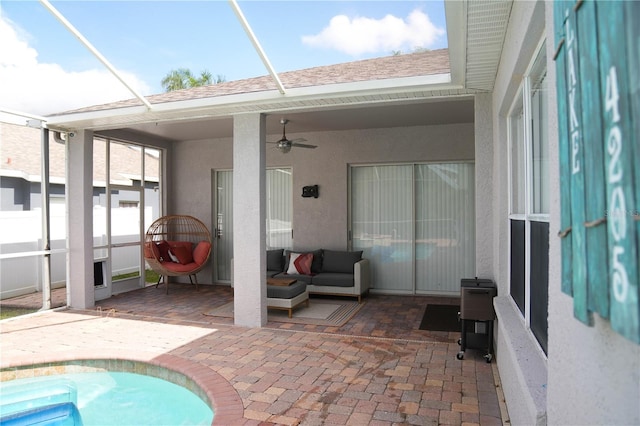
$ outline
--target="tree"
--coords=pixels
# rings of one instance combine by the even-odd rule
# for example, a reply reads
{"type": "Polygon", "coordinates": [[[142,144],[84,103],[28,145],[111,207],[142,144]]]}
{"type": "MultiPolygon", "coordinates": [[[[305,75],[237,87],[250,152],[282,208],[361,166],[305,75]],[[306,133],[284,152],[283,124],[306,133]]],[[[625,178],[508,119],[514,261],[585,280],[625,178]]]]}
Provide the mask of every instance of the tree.
{"type": "Polygon", "coordinates": [[[213,80],[212,74],[207,70],[202,71],[199,77],[194,76],[190,70],[185,68],[173,69],[162,79],[161,84],[165,92],[202,86],[220,83],[226,81],[225,77],[220,75],[216,76],[215,80],[213,80]]]}

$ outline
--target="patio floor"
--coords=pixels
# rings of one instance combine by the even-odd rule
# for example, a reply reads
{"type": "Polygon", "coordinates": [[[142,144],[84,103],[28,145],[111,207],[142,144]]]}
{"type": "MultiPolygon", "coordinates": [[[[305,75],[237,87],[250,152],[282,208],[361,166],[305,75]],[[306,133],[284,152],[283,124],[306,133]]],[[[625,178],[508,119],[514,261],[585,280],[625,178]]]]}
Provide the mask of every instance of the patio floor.
{"type": "MultiPolygon", "coordinates": [[[[273,424],[296,425],[345,424],[364,425],[421,424],[465,424],[496,425],[508,422],[495,361],[488,365],[479,351],[468,350],[463,361],[456,360],[459,333],[423,331],[418,329],[426,305],[434,297],[368,295],[361,310],[342,327],[335,327],[270,321],[265,328],[234,327],[232,319],[203,315],[208,311],[233,300],[233,291],[230,287],[201,285],[199,292],[191,285],[171,284],[168,296],[163,288],[150,287],[119,295],[96,303],[96,309],[52,311],[1,321],[0,367],[6,372],[18,365],[52,363],[77,359],[125,359],[145,361],[184,371],[210,372],[220,416],[213,420],[219,424],[273,424]]],[[[1,306],[25,306],[31,303],[41,304],[41,294],[2,301],[1,306]]],[[[63,290],[56,290],[53,300],[65,300],[63,290]]],[[[456,298],[447,298],[444,303],[458,303],[456,298]]]]}

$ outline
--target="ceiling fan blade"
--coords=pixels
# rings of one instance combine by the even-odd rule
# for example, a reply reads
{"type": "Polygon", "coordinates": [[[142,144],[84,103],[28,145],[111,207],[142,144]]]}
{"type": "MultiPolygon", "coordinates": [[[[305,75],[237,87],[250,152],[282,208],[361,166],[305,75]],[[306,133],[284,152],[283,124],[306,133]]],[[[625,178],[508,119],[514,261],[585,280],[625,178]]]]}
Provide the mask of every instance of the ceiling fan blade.
{"type": "Polygon", "coordinates": [[[296,143],[292,143],[292,146],[296,147],[305,148],[315,149],[318,146],[314,145],[304,144],[296,143]]]}
{"type": "Polygon", "coordinates": [[[304,138],[297,138],[289,140],[289,141],[293,143],[301,142],[305,142],[307,140],[304,138]]]}

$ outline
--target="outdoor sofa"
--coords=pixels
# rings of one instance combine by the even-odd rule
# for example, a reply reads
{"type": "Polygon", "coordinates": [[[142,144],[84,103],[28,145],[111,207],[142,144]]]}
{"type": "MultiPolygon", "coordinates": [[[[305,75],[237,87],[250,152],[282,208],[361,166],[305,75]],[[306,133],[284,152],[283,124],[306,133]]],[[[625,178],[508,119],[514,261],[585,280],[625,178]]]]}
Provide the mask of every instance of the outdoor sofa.
{"type": "MultiPolygon", "coordinates": [[[[360,303],[363,297],[369,290],[371,281],[370,264],[369,260],[362,257],[362,251],[342,251],[321,249],[305,251],[294,251],[281,249],[267,250],[267,269],[266,274],[267,278],[293,279],[306,284],[307,291],[311,294],[318,294],[356,297],[360,303]]],[[[233,258],[231,271],[233,271],[233,258]]]]}

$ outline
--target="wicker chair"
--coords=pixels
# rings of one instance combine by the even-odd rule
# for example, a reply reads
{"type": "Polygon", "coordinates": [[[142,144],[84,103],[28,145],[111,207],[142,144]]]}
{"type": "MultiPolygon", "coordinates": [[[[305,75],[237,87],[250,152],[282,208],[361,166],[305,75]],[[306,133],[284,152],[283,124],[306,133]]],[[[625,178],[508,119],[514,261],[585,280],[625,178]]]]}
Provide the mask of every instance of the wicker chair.
{"type": "MultiPolygon", "coordinates": [[[[212,242],[210,233],[206,226],[197,218],[186,215],[170,215],[161,217],[152,223],[146,233],[144,251],[145,260],[149,267],[162,276],[168,293],[168,277],[188,275],[191,283],[195,283],[198,290],[197,272],[205,267],[210,256],[212,242]]],[[[156,288],[161,281],[159,279],[156,288]]]]}

